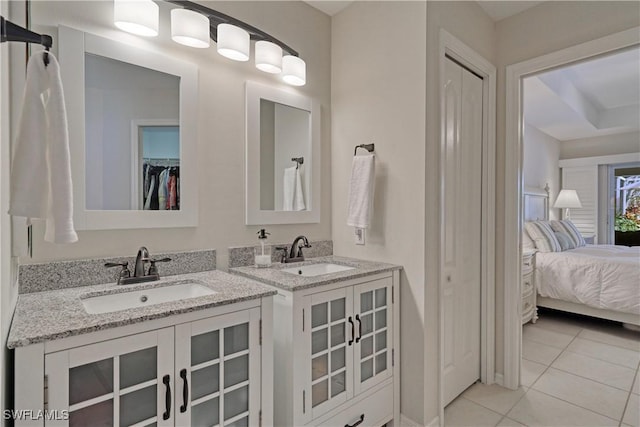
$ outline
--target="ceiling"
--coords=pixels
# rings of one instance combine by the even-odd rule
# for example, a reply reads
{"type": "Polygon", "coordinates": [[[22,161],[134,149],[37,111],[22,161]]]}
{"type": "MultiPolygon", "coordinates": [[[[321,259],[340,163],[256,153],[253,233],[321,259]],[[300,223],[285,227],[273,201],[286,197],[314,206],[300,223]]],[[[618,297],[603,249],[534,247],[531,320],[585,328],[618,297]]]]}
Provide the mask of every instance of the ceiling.
{"type": "Polygon", "coordinates": [[[632,49],[540,74],[524,79],[524,116],[525,122],[560,141],[640,131],[640,48],[636,47],[632,49]]]}
{"type": "Polygon", "coordinates": [[[345,8],[353,2],[351,1],[318,0],[312,1],[306,1],[304,2],[315,8],[320,10],[330,16],[332,16],[343,10],[345,8]]]}
{"type": "MultiPolygon", "coordinates": [[[[519,13],[525,10],[535,6],[543,1],[493,1],[481,0],[477,2],[494,21],[498,21],[519,13]]],[[[317,9],[318,9],[330,16],[337,14],[354,1],[320,0],[305,0],[305,2],[317,9]]]]}
{"type": "Polygon", "coordinates": [[[490,1],[482,0],[477,2],[491,18],[496,22],[524,11],[537,5],[544,1],[490,1]]]}

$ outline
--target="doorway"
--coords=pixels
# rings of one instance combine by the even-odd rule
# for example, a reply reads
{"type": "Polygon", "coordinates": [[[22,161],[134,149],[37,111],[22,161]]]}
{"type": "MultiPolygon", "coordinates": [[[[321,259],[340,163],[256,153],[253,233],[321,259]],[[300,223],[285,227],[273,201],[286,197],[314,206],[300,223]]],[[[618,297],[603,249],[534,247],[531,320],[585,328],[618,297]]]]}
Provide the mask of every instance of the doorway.
{"type": "Polygon", "coordinates": [[[640,44],[637,29],[632,29],[508,66],[506,70],[506,140],[517,142],[512,144],[506,144],[505,153],[505,190],[504,284],[514,283],[518,286],[504,286],[504,350],[503,357],[504,363],[503,386],[513,389],[519,388],[520,380],[520,372],[522,331],[520,318],[521,282],[521,231],[523,226],[522,211],[522,129],[523,123],[522,100],[522,82],[525,77],[568,64],[574,63],[640,44]]]}

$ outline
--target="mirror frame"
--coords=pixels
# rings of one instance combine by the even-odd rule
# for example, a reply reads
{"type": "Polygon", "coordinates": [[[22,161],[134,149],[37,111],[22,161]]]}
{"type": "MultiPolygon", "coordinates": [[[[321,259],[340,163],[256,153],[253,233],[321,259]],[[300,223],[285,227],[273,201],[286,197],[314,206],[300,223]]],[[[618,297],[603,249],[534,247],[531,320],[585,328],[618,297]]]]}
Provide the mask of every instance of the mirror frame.
{"type": "Polygon", "coordinates": [[[59,26],[59,54],[62,82],[65,89],[73,185],[74,209],[74,224],[77,230],[135,229],[153,228],[196,227],[198,223],[197,139],[198,71],[197,66],[159,53],[109,39],[64,26],[59,26]],[[189,166],[181,169],[180,176],[180,187],[181,201],[180,210],[168,211],[122,210],[86,210],[85,155],[85,53],[94,54],[173,75],[180,77],[179,121],[180,125],[180,163],[189,166]]]}
{"type": "Polygon", "coordinates": [[[320,115],[320,107],[318,102],[304,95],[250,81],[246,81],[246,145],[245,149],[246,159],[246,225],[281,224],[320,223],[321,182],[320,170],[321,162],[320,115]],[[306,160],[304,164],[307,177],[311,178],[311,197],[306,197],[307,211],[290,211],[260,210],[260,103],[261,99],[308,111],[310,112],[310,126],[309,133],[311,145],[311,163],[306,160]]]}

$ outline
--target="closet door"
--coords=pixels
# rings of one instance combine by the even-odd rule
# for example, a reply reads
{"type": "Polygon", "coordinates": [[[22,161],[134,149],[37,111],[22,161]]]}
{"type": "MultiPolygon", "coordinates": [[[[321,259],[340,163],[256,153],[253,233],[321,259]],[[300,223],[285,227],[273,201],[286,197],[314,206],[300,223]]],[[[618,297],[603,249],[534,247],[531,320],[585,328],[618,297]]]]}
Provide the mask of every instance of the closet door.
{"type": "Polygon", "coordinates": [[[480,377],[480,338],[481,232],[482,132],[483,105],[482,96],[482,79],[447,57],[445,68],[445,143],[443,157],[444,193],[442,266],[444,326],[444,392],[446,405],[480,377]]]}

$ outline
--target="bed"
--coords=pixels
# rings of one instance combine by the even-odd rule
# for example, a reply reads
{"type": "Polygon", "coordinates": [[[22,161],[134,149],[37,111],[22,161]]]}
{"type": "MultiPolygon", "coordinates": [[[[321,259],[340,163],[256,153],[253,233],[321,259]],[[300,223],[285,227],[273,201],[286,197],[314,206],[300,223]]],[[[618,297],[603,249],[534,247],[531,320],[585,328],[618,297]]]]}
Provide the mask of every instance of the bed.
{"type": "MultiPolygon", "coordinates": [[[[538,306],[617,321],[638,326],[640,325],[640,247],[632,247],[608,245],[588,245],[560,252],[536,252],[535,282],[538,294],[537,302],[538,306]]],[[[526,189],[524,193],[524,207],[525,221],[548,220],[548,195],[546,191],[526,189]]]]}

